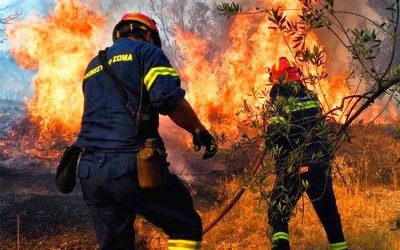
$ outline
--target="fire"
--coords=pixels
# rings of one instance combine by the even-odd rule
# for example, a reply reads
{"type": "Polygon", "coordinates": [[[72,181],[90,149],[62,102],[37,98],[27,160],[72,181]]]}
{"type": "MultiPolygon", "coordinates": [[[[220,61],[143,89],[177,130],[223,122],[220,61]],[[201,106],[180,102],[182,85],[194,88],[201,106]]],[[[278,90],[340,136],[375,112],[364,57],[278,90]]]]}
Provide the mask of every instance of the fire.
{"type": "MultiPolygon", "coordinates": [[[[281,33],[270,28],[271,24],[266,18],[254,15],[239,15],[234,18],[229,35],[231,42],[230,47],[210,60],[206,56],[208,45],[206,41],[192,34],[179,30],[175,38],[187,61],[180,71],[183,79],[187,84],[188,90],[188,98],[194,105],[201,118],[206,121],[207,125],[212,127],[219,132],[223,131],[230,135],[235,135],[239,132],[240,118],[235,116],[235,112],[239,111],[243,105],[244,100],[251,106],[261,105],[257,100],[248,96],[252,89],[269,89],[267,68],[274,64],[279,57],[284,56],[288,58],[293,58],[292,53],[286,45],[281,33]]],[[[339,105],[342,95],[334,95],[323,102],[325,106],[334,105],[339,105]]],[[[280,5],[285,8],[292,9],[300,8],[296,0],[289,3],[282,1],[280,5]]],[[[320,96],[329,95],[332,91],[315,87],[320,96]]],[[[339,85],[339,79],[333,78],[326,84],[330,88],[336,88],[331,85],[339,85]]],[[[313,34],[309,39],[309,44],[318,44],[318,38],[313,34]]],[[[288,19],[296,16],[297,12],[288,12],[288,19]]],[[[267,7],[272,5],[266,3],[267,7]]]]}
{"type": "MultiPolygon", "coordinates": [[[[266,69],[275,63],[278,58],[282,56],[293,59],[292,53],[288,48],[282,35],[279,31],[270,28],[271,23],[265,15],[236,15],[233,19],[229,33],[230,46],[220,53],[214,53],[210,59],[209,42],[193,34],[178,29],[175,39],[186,60],[180,71],[183,80],[187,83],[188,93],[187,97],[194,106],[197,112],[208,127],[212,127],[219,133],[223,132],[234,137],[241,131],[238,127],[243,124],[235,113],[241,109],[245,100],[249,106],[256,107],[261,105],[260,100],[256,100],[248,95],[255,89],[268,91],[271,87],[269,84],[266,69]]],[[[317,93],[325,112],[341,105],[342,99],[351,94],[351,90],[345,86],[345,75],[329,75],[327,79],[323,79],[321,83],[313,86],[307,86],[317,93]]],[[[284,9],[302,9],[298,1],[280,1],[264,0],[264,6],[280,6],[284,9]]],[[[307,46],[319,45],[323,47],[316,34],[312,33],[308,36],[307,46]]],[[[298,11],[286,11],[288,19],[296,18],[298,11]]],[[[305,65],[298,62],[304,73],[308,71],[315,74],[317,69],[306,69],[305,65]]],[[[335,119],[339,122],[343,122],[345,118],[338,110],[335,119]]],[[[345,72],[346,66],[343,66],[343,72],[345,72]]]]}
{"type": "MultiPolygon", "coordinates": [[[[23,67],[38,71],[33,80],[35,91],[33,99],[27,102],[29,119],[39,128],[39,142],[51,144],[60,139],[69,142],[75,137],[79,129],[83,106],[82,79],[87,64],[104,43],[103,34],[106,24],[104,15],[78,0],[57,0],[55,8],[46,19],[32,16],[26,20],[7,27],[10,49],[17,62],[23,67]]],[[[274,64],[280,56],[293,57],[282,36],[278,31],[269,28],[271,24],[264,15],[240,15],[233,18],[233,22],[230,27],[228,47],[220,53],[209,53],[209,42],[193,34],[177,29],[175,39],[185,58],[183,67],[179,69],[181,77],[187,85],[188,91],[187,97],[207,127],[211,127],[218,132],[223,132],[232,137],[237,136],[242,126],[242,117],[236,114],[242,107],[245,101],[250,107],[260,106],[264,102],[248,96],[254,89],[269,90],[267,68],[274,64]]],[[[342,98],[350,94],[350,90],[344,86],[345,76],[330,76],[319,85],[311,86],[317,93],[326,111],[341,104],[342,98]]],[[[301,9],[298,1],[265,0],[264,4],[268,6],[279,5],[287,9],[301,9]]],[[[321,44],[316,34],[310,34],[306,45],[321,44]]],[[[298,13],[294,11],[288,11],[288,18],[296,18],[298,13]]],[[[397,114],[396,110],[392,108],[390,118],[397,114]]]]}
{"type": "Polygon", "coordinates": [[[369,107],[367,108],[366,112],[360,115],[360,120],[361,120],[365,123],[373,122],[376,124],[394,124],[400,121],[400,119],[397,108],[395,105],[390,103],[386,105],[386,103],[381,103],[379,104],[373,104],[369,107]]]}
{"type": "Polygon", "coordinates": [[[35,91],[33,99],[28,102],[28,115],[31,121],[39,127],[39,140],[48,143],[60,139],[71,140],[78,131],[83,110],[82,77],[88,62],[99,48],[99,39],[105,20],[101,14],[94,11],[89,5],[83,4],[77,0],[57,0],[55,9],[45,19],[33,16],[26,20],[7,27],[7,33],[10,44],[10,49],[18,64],[27,69],[38,70],[33,80],[35,91]]]}

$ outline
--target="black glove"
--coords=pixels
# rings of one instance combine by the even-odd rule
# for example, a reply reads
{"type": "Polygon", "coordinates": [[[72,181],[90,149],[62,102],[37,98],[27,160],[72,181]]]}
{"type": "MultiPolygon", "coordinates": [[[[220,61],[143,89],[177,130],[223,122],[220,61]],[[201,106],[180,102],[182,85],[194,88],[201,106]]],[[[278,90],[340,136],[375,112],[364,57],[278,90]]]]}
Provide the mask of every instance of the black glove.
{"type": "Polygon", "coordinates": [[[217,152],[217,145],[212,135],[206,130],[196,130],[196,132],[193,136],[193,140],[194,148],[197,152],[198,151],[200,150],[202,146],[205,147],[205,152],[202,158],[207,159],[213,157],[217,152]]]}

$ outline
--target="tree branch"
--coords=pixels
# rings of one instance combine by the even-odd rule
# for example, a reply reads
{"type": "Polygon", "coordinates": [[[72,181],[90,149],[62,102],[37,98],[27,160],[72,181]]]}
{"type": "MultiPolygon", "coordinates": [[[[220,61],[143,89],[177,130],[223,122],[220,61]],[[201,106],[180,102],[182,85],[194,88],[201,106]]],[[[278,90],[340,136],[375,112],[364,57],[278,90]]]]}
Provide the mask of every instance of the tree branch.
{"type": "Polygon", "coordinates": [[[400,75],[398,75],[393,78],[387,81],[387,83],[383,85],[372,94],[356,111],[353,115],[349,117],[349,118],[341,127],[337,133],[339,135],[343,133],[358,116],[371,104],[379,97],[389,89],[395,85],[400,83],[400,75]]]}

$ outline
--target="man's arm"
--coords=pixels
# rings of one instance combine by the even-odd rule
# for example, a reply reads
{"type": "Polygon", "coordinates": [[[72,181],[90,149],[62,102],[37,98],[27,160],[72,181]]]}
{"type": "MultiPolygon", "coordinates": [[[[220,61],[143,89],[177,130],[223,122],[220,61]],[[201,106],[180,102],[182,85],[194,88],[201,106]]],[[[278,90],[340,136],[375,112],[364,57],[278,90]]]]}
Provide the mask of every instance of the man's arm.
{"type": "Polygon", "coordinates": [[[162,50],[149,43],[144,43],[139,52],[139,65],[143,64],[144,84],[149,93],[150,101],[153,106],[160,114],[169,116],[176,124],[189,132],[193,135],[193,141],[195,150],[200,150],[202,146],[205,147],[205,154],[203,155],[203,159],[212,157],[217,151],[217,146],[214,139],[201,123],[189,103],[184,98],[185,92],[180,86],[180,79],[178,74],[169,62],[162,50]]]}
{"type": "Polygon", "coordinates": [[[180,127],[184,129],[193,135],[198,131],[206,130],[198,118],[191,106],[185,98],[183,98],[181,102],[175,107],[172,112],[168,114],[172,121],[180,127]]]}
{"type": "Polygon", "coordinates": [[[184,97],[177,105],[168,115],[173,122],[193,135],[193,143],[196,151],[200,150],[203,145],[205,148],[205,154],[203,155],[203,159],[207,159],[213,156],[217,151],[217,145],[213,137],[203,125],[198,118],[196,114],[190,105],[184,97]]]}

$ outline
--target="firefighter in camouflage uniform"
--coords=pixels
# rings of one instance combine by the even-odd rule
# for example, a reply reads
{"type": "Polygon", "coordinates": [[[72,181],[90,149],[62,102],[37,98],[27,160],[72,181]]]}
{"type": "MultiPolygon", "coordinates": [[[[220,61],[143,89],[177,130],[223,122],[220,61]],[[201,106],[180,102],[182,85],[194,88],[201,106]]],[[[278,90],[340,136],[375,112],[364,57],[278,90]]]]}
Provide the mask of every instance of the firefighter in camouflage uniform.
{"type": "Polygon", "coordinates": [[[348,249],[342,230],[341,220],[338,211],[332,185],[330,162],[332,158],[332,152],[325,135],[326,125],[322,117],[321,105],[315,93],[307,89],[301,80],[301,72],[294,62],[290,61],[286,57],[281,57],[278,63],[274,64],[270,70],[270,79],[273,84],[270,94],[271,110],[270,124],[268,127],[266,143],[274,153],[276,160],[276,178],[274,188],[271,193],[268,212],[268,218],[271,231],[272,249],[290,249],[288,224],[291,214],[302,194],[306,192],[327,234],[331,249],[336,250],[348,249]]]}

